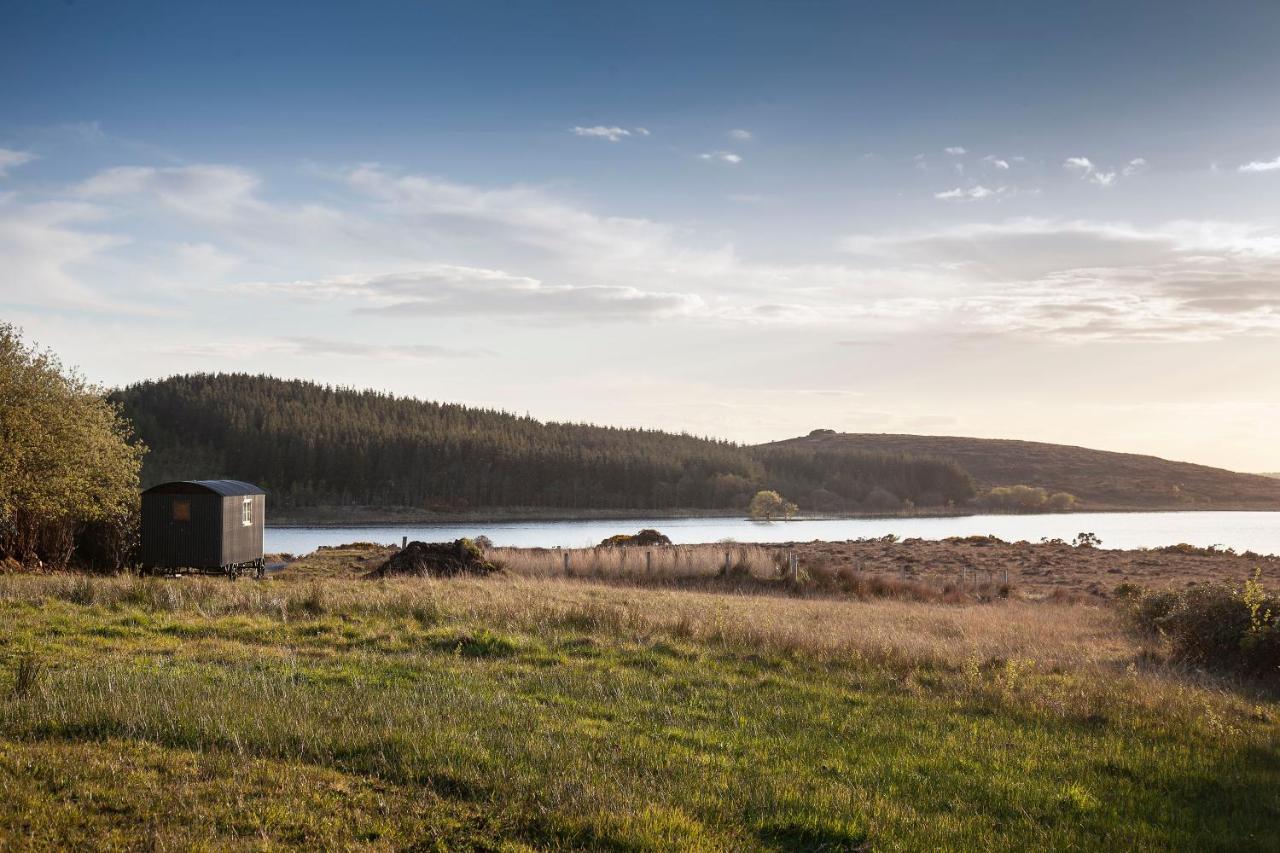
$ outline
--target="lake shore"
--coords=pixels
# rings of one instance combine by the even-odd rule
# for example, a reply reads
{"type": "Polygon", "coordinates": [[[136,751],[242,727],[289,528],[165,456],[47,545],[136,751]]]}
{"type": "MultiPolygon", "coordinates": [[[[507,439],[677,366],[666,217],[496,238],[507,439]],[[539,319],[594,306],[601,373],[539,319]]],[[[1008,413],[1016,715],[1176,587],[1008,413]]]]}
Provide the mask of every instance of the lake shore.
{"type": "MultiPolygon", "coordinates": [[[[268,528],[318,528],[375,527],[393,525],[437,525],[524,522],[625,521],[636,519],[747,519],[746,512],[721,509],[672,509],[660,510],[539,508],[535,507],[478,508],[473,510],[437,511],[406,507],[353,506],[349,507],[322,506],[290,508],[269,507],[268,528]]],[[[1069,510],[1016,512],[975,506],[918,508],[906,511],[884,512],[804,513],[789,520],[898,519],[960,518],[979,516],[1027,516],[1102,513],[1181,512],[1255,512],[1276,511],[1278,507],[1241,504],[1205,506],[1183,504],[1171,506],[1082,505],[1069,510]]]]}
{"type": "MultiPolygon", "coordinates": [[[[877,579],[920,595],[931,590],[1006,589],[1011,597],[1035,600],[1058,597],[1093,599],[1110,598],[1121,583],[1165,590],[1209,583],[1241,584],[1260,570],[1267,579],[1280,574],[1280,556],[1185,546],[1144,549],[1118,549],[1072,545],[1060,542],[1007,542],[992,537],[972,536],[938,540],[898,539],[756,543],[728,543],[646,547],[565,549],[497,547],[487,553],[517,576],[612,581],[642,586],[687,587],[716,591],[744,591],[741,572],[725,578],[721,571],[727,556],[740,566],[750,565],[747,575],[766,583],[787,575],[790,555],[795,555],[801,583],[786,590],[792,594],[844,597],[835,591],[859,580],[877,579]]],[[[282,576],[294,579],[364,577],[399,549],[394,546],[350,542],[343,546],[322,548],[290,562],[282,576]]]]}

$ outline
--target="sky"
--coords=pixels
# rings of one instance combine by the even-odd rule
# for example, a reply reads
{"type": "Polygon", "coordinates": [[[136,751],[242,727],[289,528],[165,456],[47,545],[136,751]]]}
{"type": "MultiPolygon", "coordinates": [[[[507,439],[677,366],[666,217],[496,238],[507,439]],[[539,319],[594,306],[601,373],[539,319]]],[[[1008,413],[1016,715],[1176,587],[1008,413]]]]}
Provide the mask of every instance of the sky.
{"type": "Polygon", "coordinates": [[[0,1],[0,318],[106,387],[196,370],[260,372],[568,420],[688,431],[750,443],[823,429],[1019,438],[1145,453],[1248,471],[1280,471],[1280,3],[932,3],[102,2],[0,1]]]}

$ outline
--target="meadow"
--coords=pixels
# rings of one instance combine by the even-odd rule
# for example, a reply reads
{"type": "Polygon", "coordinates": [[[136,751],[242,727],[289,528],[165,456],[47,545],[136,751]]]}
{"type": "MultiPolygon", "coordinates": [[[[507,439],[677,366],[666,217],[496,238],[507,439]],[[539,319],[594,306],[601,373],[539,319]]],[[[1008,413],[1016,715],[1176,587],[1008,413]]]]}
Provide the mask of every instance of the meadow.
{"type": "Polygon", "coordinates": [[[769,588],[693,589],[665,581],[616,583],[533,570],[482,579],[357,579],[335,567],[371,563],[378,552],[365,549],[306,558],[268,582],[0,575],[0,848],[610,849],[614,850],[1273,849],[1280,818],[1280,701],[1261,684],[1199,672],[1169,661],[1158,644],[1131,632],[1115,609],[1100,602],[1009,597],[956,603],[769,588]]]}

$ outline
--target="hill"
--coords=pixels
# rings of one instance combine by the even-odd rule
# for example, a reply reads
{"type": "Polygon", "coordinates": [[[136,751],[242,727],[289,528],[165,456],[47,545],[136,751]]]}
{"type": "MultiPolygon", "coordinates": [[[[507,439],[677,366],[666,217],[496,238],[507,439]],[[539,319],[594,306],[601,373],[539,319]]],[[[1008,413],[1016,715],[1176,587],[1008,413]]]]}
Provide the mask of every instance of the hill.
{"type": "Polygon", "coordinates": [[[847,451],[916,455],[953,461],[970,473],[981,490],[996,486],[1022,484],[1071,493],[1094,509],[1280,509],[1280,481],[1262,475],[1238,473],[1222,469],[1139,454],[1109,452],[1073,446],[1018,440],[891,434],[842,434],[821,430],[807,436],[768,444],[761,448],[838,452],[847,451]]]}
{"type": "Polygon", "coordinates": [[[256,482],[271,492],[274,507],[405,507],[448,511],[517,507],[580,510],[744,509],[756,489],[775,488],[804,508],[854,509],[892,495],[893,509],[905,498],[921,505],[966,502],[974,493],[971,477],[954,463],[889,454],[841,449],[816,452],[809,448],[748,448],[725,441],[658,431],[539,421],[527,416],[269,377],[238,374],[201,374],[137,383],[111,395],[150,450],[143,463],[144,485],[175,479],[225,477],[256,482]]]}

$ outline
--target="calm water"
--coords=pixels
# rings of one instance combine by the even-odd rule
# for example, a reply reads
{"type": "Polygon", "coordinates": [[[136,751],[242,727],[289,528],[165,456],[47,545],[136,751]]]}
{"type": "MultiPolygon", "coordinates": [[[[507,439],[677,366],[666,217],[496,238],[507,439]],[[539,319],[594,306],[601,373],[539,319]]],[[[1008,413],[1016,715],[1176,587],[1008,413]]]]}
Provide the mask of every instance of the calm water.
{"type": "Polygon", "coordinates": [[[399,543],[401,536],[427,541],[441,541],[486,534],[497,546],[580,547],[594,545],[609,535],[649,527],[659,529],[678,544],[710,543],[729,538],[743,542],[764,542],[853,539],[891,534],[930,539],[989,533],[1007,541],[1025,540],[1035,542],[1045,537],[1069,540],[1084,530],[1099,535],[1105,548],[1156,547],[1184,542],[1199,546],[1218,545],[1268,554],[1280,554],[1280,512],[1154,512],[1142,513],[1055,514],[1019,516],[1007,515],[895,519],[828,519],[765,523],[737,518],[659,519],[506,522],[393,526],[266,528],[266,552],[308,553],[321,545],[334,545],[357,541],[399,543]]]}

